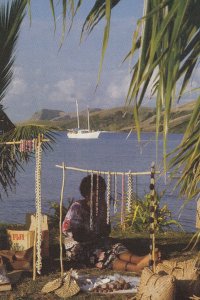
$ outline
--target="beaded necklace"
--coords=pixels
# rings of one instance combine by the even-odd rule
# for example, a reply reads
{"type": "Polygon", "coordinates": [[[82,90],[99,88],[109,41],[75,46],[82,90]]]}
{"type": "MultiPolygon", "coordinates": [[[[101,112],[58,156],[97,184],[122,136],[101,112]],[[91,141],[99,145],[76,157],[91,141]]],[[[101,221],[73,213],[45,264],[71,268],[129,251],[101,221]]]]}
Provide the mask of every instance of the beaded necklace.
{"type": "Polygon", "coordinates": [[[107,192],[106,196],[107,208],[107,217],[106,221],[107,219],[107,224],[111,223],[110,222],[110,205],[111,189],[111,177],[110,173],[108,173],[107,178],[107,192]]]}
{"type": "Polygon", "coordinates": [[[122,230],[125,230],[125,225],[124,221],[125,215],[124,217],[125,209],[125,205],[124,192],[125,183],[124,185],[125,178],[125,175],[123,172],[122,177],[122,194],[121,198],[122,196],[121,201],[122,199],[121,204],[121,226],[122,230]]]}
{"type": "Polygon", "coordinates": [[[91,172],[91,186],[90,201],[90,229],[93,230],[93,172],[91,172]]]}
{"type": "Polygon", "coordinates": [[[114,214],[118,213],[117,212],[117,196],[118,198],[117,189],[117,175],[115,172],[114,177],[114,214]]]}

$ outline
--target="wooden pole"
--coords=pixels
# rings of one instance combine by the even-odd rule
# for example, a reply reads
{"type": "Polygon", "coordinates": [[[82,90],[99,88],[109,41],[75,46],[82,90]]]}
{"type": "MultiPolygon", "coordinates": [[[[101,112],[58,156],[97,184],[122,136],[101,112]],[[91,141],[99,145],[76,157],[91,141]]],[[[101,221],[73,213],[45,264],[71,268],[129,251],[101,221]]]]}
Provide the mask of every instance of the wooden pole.
{"type": "MultiPolygon", "coordinates": [[[[116,175],[114,174],[119,175],[130,175],[128,174],[133,175],[150,175],[151,173],[150,171],[142,172],[129,172],[131,171],[125,172],[113,172],[107,171],[91,170],[83,169],[75,167],[71,167],[65,166],[66,171],[67,170],[71,170],[87,173],[91,173],[91,172],[95,174],[99,174],[100,173],[106,175],[116,175]]],[[[64,168],[63,167],[62,165],[56,165],[56,167],[60,168],[64,168]]],[[[156,171],[155,174],[160,174],[160,172],[158,171],[156,171]]]]}
{"type": "Polygon", "coordinates": [[[155,188],[155,164],[156,163],[152,162],[151,168],[151,172],[150,189],[150,256],[149,267],[152,268],[153,272],[155,272],[155,236],[156,222],[155,217],[156,207],[155,188]]]}
{"type": "Polygon", "coordinates": [[[61,272],[61,276],[62,278],[64,273],[63,270],[63,256],[62,239],[62,212],[63,202],[63,198],[65,182],[65,165],[63,161],[62,165],[63,169],[63,173],[62,184],[60,198],[60,218],[59,223],[60,239],[60,262],[61,272]]]}
{"type": "Polygon", "coordinates": [[[199,194],[199,199],[197,200],[197,204],[196,219],[196,228],[199,229],[200,229],[200,196],[199,194]]]}
{"type": "MultiPolygon", "coordinates": [[[[11,141],[7,142],[1,142],[0,145],[16,145],[21,143],[21,141],[11,141]]],[[[42,138],[41,141],[42,142],[51,142],[49,141],[51,140],[47,139],[42,138]]]]}
{"type": "Polygon", "coordinates": [[[121,204],[121,228],[124,233],[125,229],[125,222],[124,224],[125,218],[125,195],[124,191],[125,185],[124,187],[125,183],[125,176],[126,175],[122,174],[122,189],[121,204]]]}

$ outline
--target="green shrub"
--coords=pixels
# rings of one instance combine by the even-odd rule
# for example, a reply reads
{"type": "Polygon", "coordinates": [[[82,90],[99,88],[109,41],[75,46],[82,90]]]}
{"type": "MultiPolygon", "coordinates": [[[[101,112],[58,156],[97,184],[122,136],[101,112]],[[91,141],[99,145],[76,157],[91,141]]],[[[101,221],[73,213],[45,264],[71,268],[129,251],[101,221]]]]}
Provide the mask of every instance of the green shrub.
{"type": "MultiPolygon", "coordinates": [[[[132,211],[128,212],[127,208],[125,209],[124,220],[124,224],[123,229],[120,221],[121,217],[121,213],[117,213],[113,218],[112,221],[115,225],[113,227],[113,233],[119,232],[121,234],[124,230],[128,233],[133,232],[137,233],[142,232],[149,232],[149,228],[150,224],[149,222],[150,214],[150,195],[148,194],[144,196],[144,200],[140,199],[134,194],[132,201],[131,210],[132,211]]],[[[183,229],[180,223],[172,218],[171,212],[165,203],[161,208],[160,204],[161,200],[157,194],[156,196],[156,204],[157,208],[155,213],[155,217],[156,221],[155,224],[155,228],[156,232],[163,232],[169,230],[173,230],[175,225],[176,228],[183,229]]]]}
{"type": "MultiPolygon", "coordinates": [[[[50,202],[50,211],[54,210],[53,211],[53,213],[51,213],[48,215],[49,225],[50,228],[59,228],[60,214],[60,204],[56,202],[50,202]]],[[[62,223],[64,219],[69,208],[74,200],[73,198],[71,199],[72,198],[68,199],[68,205],[66,206],[63,205],[62,208],[62,223]]]]}

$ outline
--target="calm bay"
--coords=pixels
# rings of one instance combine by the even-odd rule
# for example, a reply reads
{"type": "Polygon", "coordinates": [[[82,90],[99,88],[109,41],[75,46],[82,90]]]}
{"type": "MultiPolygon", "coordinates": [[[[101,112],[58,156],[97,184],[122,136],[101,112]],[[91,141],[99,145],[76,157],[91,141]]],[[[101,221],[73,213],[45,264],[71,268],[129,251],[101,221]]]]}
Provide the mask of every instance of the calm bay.
{"type": "MultiPolygon", "coordinates": [[[[136,134],[132,133],[127,140],[127,133],[101,133],[99,139],[95,140],[80,140],[68,139],[65,132],[62,132],[57,134],[57,141],[53,146],[53,151],[48,151],[42,154],[42,209],[43,213],[51,213],[50,208],[50,202],[59,202],[62,182],[62,170],[55,166],[64,163],[68,166],[91,170],[121,172],[139,172],[150,171],[152,161],[156,161],[156,147],[155,134],[151,133],[142,133],[141,142],[139,146],[136,134]]],[[[0,202],[0,222],[13,223],[25,223],[26,213],[35,213],[35,159],[33,158],[31,162],[24,166],[24,170],[17,174],[17,185],[15,191],[9,193],[8,197],[3,194],[3,198],[0,202]]],[[[195,231],[196,202],[192,201],[187,204],[182,211],[180,210],[184,200],[179,198],[177,190],[173,191],[173,187],[174,183],[169,183],[169,177],[162,174],[157,176],[156,189],[160,192],[165,191],[160,206],[167,204],[172,213],[172,217],[179,220],[186,231],[195,231]]],[[[64,205],[67,205],[67,201],[73,198],[80,199],[79,186],[81,180],[86,174],[79,172],[67,170],[64,194],[64,205]]],[[[133,180],[134,192],[137,192],[141,198],[149,191],[150,175],[142,176],[137,175],[133,180]]],[[[168,151],[173,150],[181,140],[182,134],[169,134],[168,143],[168,151]]],[[[162,157],[163,145],[162,140],[160,136],[158,144],[157,170],[163,170],[162,157]]],[[[118,177],[119,198],[121,179],[118,177]]]]}

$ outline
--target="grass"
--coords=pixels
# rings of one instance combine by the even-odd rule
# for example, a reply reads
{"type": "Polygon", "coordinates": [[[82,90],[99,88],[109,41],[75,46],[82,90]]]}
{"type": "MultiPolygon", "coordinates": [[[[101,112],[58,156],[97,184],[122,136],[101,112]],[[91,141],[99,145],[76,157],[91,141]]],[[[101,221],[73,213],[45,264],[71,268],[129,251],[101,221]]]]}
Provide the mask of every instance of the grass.
{"type": "MultiPolygon", "coordinates": [[[[28,272],[24,272],[21,277],[19,282],[13,286],[13,290],[8,292],[0,293],[0,300],[30,300],[39,299],[43,300],[60,299],[53,293],[47,294],[45,295],[40,292],[43,286],[48,282],[60,277],[59,245],[58,238],[58,231],[54,228],[50,228],[50,258],[43,262],[43,268],[42,275],[38,275],[35,282],[32,279],[32,273],[28,272]]],[[[192,250],[184,250],[192,237],[192,233],[176,232],[167,232],[156,236],[156,246],[159,247],[162,253],[163,259],[168,259],[185,260],[197,256],[200,248],[200,244],[197,244],[196,248],[192,250]]],[[[129,236],[124,235],[120,235],[113,237],[116,242],[119,241],[123,243],[132,251],[137,254],[142,255],[148,253],[149,249],[149,238],[148,234],[133,234],[132,237],[129,233],[129,236]]],[[[117,295],[117,294],[104,295],[85,293],[81,292],[71,299],[90,299],[88,300],[96,299],[114,299],[118,300],[125,299],[134,299],[134,295],[130,294],[117,295]]],[[[104,275],[113,273],[115,271],[91,269],[84,269],[77,271],[81,273],[97,275],[104,275]]],[[[71,266],[64,261],[64,271],[68,270],[71,266]]],[[[1,250],[2,248],[2,242],[1,244],[1,250]]]]}

